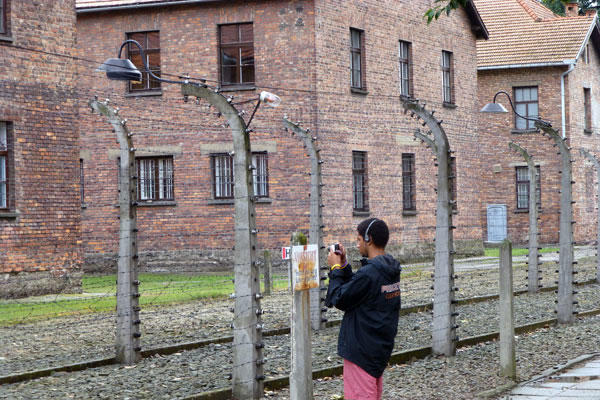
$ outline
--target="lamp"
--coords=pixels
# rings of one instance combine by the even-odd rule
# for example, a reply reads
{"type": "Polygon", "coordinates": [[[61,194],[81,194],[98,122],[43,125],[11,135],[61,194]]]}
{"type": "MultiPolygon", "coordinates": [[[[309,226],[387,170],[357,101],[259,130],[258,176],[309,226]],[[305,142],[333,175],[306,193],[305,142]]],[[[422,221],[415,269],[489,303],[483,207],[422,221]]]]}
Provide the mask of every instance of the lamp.
{"type": "Polygon", "coordinates": [[[523,119],[536,122],[545,126],[551,127],[552,126],[550,122],[542,119],[538,116],[537,118],[532,118],[523,116],[517,112],[512,102],[510,95],[505,91],[500,90],[494,95],[493,102],[485,105],[480,111],[486,113],[508,113],[508,111],[501,103],[496,103],[496,99],[499,94],[505,94],[514,113],[519,117],[523,119]]]}

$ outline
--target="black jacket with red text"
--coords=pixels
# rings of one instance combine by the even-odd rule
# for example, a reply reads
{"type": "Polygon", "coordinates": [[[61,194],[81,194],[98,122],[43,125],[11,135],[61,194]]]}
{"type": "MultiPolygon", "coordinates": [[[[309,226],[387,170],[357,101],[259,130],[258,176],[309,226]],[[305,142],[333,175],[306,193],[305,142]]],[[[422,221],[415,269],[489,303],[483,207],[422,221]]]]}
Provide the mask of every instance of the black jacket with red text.
{"type": "Polygon", "coordinates": [[[343,358],[359,366],[373,377],[378,378],[382,375],[391,355],[398,326],[399,312],[401,304],[400,297],[400,276],[401,266],[391,255],[385,254],[363,262],[363,266],[354,274],[350,265],[342,269],[337,269],[329,272],[329,285],[326,298],[327,307],[336,307],[344,312],[338,340],[338,354],[343,358]]]}

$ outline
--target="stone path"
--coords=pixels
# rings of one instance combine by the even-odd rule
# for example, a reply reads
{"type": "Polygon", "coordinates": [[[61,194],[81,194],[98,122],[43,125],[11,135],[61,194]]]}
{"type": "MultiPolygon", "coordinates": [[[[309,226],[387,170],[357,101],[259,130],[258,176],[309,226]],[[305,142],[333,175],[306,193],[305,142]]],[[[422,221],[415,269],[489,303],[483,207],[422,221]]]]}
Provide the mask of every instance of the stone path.
{"type": "Polygon", "coordinates": [[[575,400],[573,399],[585,400],[600,399],[600,353],[594,353],[594,354],[582,356],[570,362],[565,366],[559,366],[523,384],[512,390],[510,394],[503,398],[506,400],[544,400],[548,399],[559,400],[575,400]],[[563,372],[557,373],[557,369],[563,372]]]}

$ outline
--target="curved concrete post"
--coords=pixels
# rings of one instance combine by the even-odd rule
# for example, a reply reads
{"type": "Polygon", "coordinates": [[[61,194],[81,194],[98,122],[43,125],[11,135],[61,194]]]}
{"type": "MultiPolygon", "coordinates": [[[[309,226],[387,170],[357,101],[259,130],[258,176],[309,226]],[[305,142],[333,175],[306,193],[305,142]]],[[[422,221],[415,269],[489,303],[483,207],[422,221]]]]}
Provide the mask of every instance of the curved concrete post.
{"type": "Polygon", "coordinates": [[[455,319],[456,315],[455,308],[454,291],[455,293],[453,259],[455,254],[453,243],[452,207],[453,203],[450,197],[450,146],[441,122],[433,116],[433,111],[428,111],[420,104],[418,100],[401,98],[405,112],[410,112],[411,116],[423,121],[421,125],[429,127],[429,134],[423,134],[418,130],[414,133],[415,137],[427,143],[436,156],[438,164],[435,248],[434,296],[432,338],[432,350],[434,354],[442,354],[450,356],[455,354],[457,337],[455,319]]]}
{"type": "Polygon", "coordinates": [[[573,267],[574,262],[573,243],[572,192],[572,163],[570,151],[566,143],[566,138],[562,138],[559,132],[546,124],[536,121],[535,126],[553,139],[559,150],[558,154],[561,158],[561,186],[560,209],[560,221],[559,244],[560,248],[559,259],[559,269],[558,292],[557,315],[558,322],[563,324],[573,322],[574,318],[573,267]]]}
{"type": "Polygon", "coordinates": [[[141,360],[139,304],[139,295],[137,239],[136,212],[137,174],[135,166],[135,151],[129,130],[124,119],[118,115],[118,110],[109,106],[109,101],[101,102],[94,100],[89,102],[91,109],[106,117],[116,133],[120,149],[119,176],[119,217],[120,221],[119,236],[119,250],[117,274],[117,310],[116,359],[122,364],[131,365],[141,360]]]}
{"type": "Polygon", "coordinates": [[[235,300],[233,330],[233,362],[232,387],[234,399],[258,399],[262,397],[264,376],[263,371],[263,344],[260,300],[261,296],[260,291],[259,268],[256,259],[257,232],[255,218],[255,212],[249,131],[245,122],[236,108],[231,104],[231,100],[226,98],[218,92],[199,84],[186,83],[182,84],[182,95],[205,99],[222,114],[228,122],[232,132],[234,153],[235,238],[234,264],[235,284],[235,300]]]}
{"type": "MultiPolygon", "coordinates": [[[[600,162],[597,157],[593,155],[584,149],[580,149],[580,154],[592,162],[597,173],[598,181],[597,192],[598,198],[598,202],[597,206],[600,214],[600,162]]],[[[600,256],[598,256],[600,245],[600,217],[597,223],[597,238],[596,242],[597,250],[597,263],[596,278],[597,282],[600,282],[600,256]]]]}
{"type": "MultiPolygon", "coordinates": [[[[310,186],[310,219],[309,244],[318,244],[320,268],[319,274],[321,278],[325,278],[328,268],[324,262],[326,254],[323,241],[322,226],[322,183],[320,150],[316,146],[316,137],[311,136],[309,130],[301,128],[298,123],[292,123],[284,116],[283,121],[284,127],[300,137],[306,148],[311,161],[310,186]]],[[[321,279],[318,288],[310,289],[310,301],[311,325],[314,330],[318,330],[324,327],[325,322],[327,321],[324,314],[326,310],[321,294],[326,289],[323,284],[324,279],[321,279]]]]}
{"type": "Polygon", "coordinates": [[[529,202],[528,206],[529,210],[529,244],[528,267],[528,293],[537,293],[539,290],[539,263],[538,224],[537,189],[536,168],[532,158],[526,150],[516,143],[511,141],[509,144],[509,148],[520,153],[524,158],[528,165],[529,187],[529,202]]]}

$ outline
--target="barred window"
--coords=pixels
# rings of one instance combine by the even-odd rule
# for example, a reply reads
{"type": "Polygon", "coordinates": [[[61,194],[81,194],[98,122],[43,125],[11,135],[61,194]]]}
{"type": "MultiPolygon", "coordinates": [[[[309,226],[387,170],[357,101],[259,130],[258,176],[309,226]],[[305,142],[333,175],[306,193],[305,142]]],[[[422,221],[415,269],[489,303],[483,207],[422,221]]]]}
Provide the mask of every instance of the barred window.
{"type": "Polygon", "coordinates": [[[402,174],[403,196],[403,211],[416,211],[416,188],[415,153],[404,153],[402,156],[402,174]]]}
{"type": "Polygon", "coordinates": [[[167,200],[174,200],[173,160],[172,156],[167,157],[156,157],[140,158],[136,159],[138,174],[138,201],[144,201],[167,200]]]}
{"type": "MultiPolygon", "coordinates": [[[[537,119],[538,115],[538,86],[532,87],[515,87],[514,89],[515,109],[517,113],[525,117],[537,119]]],[[[528,129],[535,129],[534,121],[524,119],[515,114],[515,128],[523,130],[528,129]]]]}
{"type": "Polygon", "coordinates": [[[225,86],[238,85],[247,85],[255,83],[255,70],[253,28],[253,23],[244,23],[242,24],[229,24],[219,26],[219,40],[220,58],[221,84],[225,86]]]}
{"type": "Polygon", "coordinates": [[[8,133],[7,122],[0,122],[0,209],[8,209],[9,190],[8,179],[8,160],[9,156],[8,151],[8,133]]]}
{"type": "Polygon", "coordinates": [[[399,68],[400,90],[400,94],[403,96],[410,97],[412,94],[412,75],[411,71],[412,67],[411,52],[411,43],[404,41],[399,41],[399,68]]]}
{"type": "Polygon", "coordinates": [[[268,184],[268,156],[266,152],[262,152],[260,153],[252,153],[253,176],[253,180],[254,192],[255,196],[260,197],[269,197],[268,184]]]}
{"type": "MultiPolygon", "coordinates": [[[[230,199],[234,197],[234,159],[232,155],[228,153],[211,154],[211,168],[213,191],[213,199],[230,199]]],[[[252,154],[251,163],[253,167],[253,183],[254,193],[256,197],[269,197],[268,176],[268,156],[267,152],[257,152],[252,154]]]]}
{"type": "Polygon", "coordinates": [[[0,34],[6,34],[8,29],[7,28],[7,13],[8,15],[7,8],[7,4],[6,0],[0,0],[0,34]]]}
{"type": "MultiPolygon", "coordinates": [[[[517,200],[517,210],[529,210],[529,198],[530,194],[529,187],[529,171],[528,167],[516,167],[516,178],[517,200]]],[[[536,201],[538,208],[541,208],[541,188],[540,167],[536,165],[536,179],[537,183],[536,192],[536,201]]]]}
{"type": "MultiPolygon", "coordinates": [[[[153,31],[149,32],[128,33],[127,38],[137,41],[144,50],[146,62],[150,71],[155,75],[160,77],[161,58],[160,55],[160,40],[158,31],[153,31]]],[[[139,49],[135,44],[129,43],[127,48],[128,52],[128,57],[131,61],[142,73],[142,81],[129,81],[129,92],[155,90],[160,90],[161,86],[160,81],[156,80],[150,76],[144,65],[142,54],[139,49]]]]}
{"type": "Polygon", "coordinates": [[[592,128],[591,95],[591,89],[589,88],[584,88],[584,130],[589,132],[592,128]]]}
{"type": "Polygon", "coordinates": [[[358,89],[365,89],[364,59],[365,56],[364,51],[364,32],[358,29],[350,28],[351,44],[350,50],[351,72],[351,87],[358,89]]]}
{"type": "Polygon", "coordinates": [[[446,51],[442,51],[442,67],[443,89],[443,102],[445,103],[454,104],[454,81],[453,60],[453,56],[452,52],[446,51]]]}
{"type": "Polygon", "coordinates": [[[353,151],[352,154],[353,193],[353,211],[369,211],[368,202],[368,190],[367,167],[367,153],[362,151],[353,151]]]}

